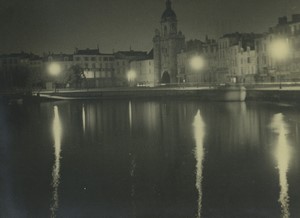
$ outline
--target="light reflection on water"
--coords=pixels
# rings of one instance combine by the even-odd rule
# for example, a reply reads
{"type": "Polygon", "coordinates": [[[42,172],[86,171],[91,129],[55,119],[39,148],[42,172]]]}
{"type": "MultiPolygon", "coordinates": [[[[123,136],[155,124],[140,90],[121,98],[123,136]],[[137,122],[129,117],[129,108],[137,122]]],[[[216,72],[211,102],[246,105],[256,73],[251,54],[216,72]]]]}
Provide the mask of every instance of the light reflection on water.
{"type": "Polygon", "coordinates": [[[51,210],[51,217],[56,217],[56,212],[58,208],[59,204],[59,200],[58,189],[60,181],[60,171],[61,147],[62,127],[60,118],[58,108],[57,106],[54,106],[54,117],[52,129],[53,133],[54,143],[54,149],[55,159],[53,167],[52,176],[52,182],[53,192],[51,210]]]}
{"type": "Polygon", "coordinates": [[[131,101],[130,100],[128,106],[129,116],[129,120],[130,132],[131,134],[132,128],[132,108],[131,101]]]}
{"type": "Polygon", "coordinates": [[[279,197],[278,201],[280,202],[281,206],[282,217],[285,218],[289,218],[290,216],[289,203],[289,195],[288,193],[289,187],[287,175],[289,168],[289,164],[291,157],[291,148],[288,141],[287,136],[289,132],[288,131],[287,124],[284,120],[284,118],[283,114],[279,113],[274,115],[272,120],[271,127],[273,130],[277,135],[276,145],[275,150],[275,156],[277,163],[277,167],[279,175],[280,194],[279,197]]]}
{"type": "Polygon", "coordinates": [[[194,136],[196,144],[195,150],[196,166],[196,186],[198,193],[198,208],[197,217],[199,218],[201,217],[202,199],[202,194],[203,196],[202,190],[203,170],[203,163],[205,154],[204,145],[205,129],[205,125],[203,120],[201,116],[200,110],[199,109],[194,119],[194,124],[193,122],[194,130],[194,136]]]}
{"type": "Polygon", "coordinates": [[[83,103],[82,108],[82,118],[83,130],[84,134],[86,130],[86,115],[84,114],[86,114],[85,110],[85,106],[83,103]]]}
{"type": "MultiPolygon", "coordinates": [[[[80,101],[38,104],[40,113],[33,112],[32,107],[13,111],[1,127],[8,127],[4,131],[12,140],[6,142],[11,154],[6,153],[0,145],[11,167],[6,169],[7,165],[0,164],[0,176],[6,176],[6,182],[0,179],[1,190],[8,188],[7,183],[13,187],[0,195],[0,202],[9,200],[4,196],[11,195],[13,206],[25,205],[18,211],[24,211],[30,217],[151,217],[280,217],[288,217],[299,214],[300,190],[298,185],[300,177],[297,171],[300,165],[299,156],[293,153],[299,153],[299,130],[298,125],[300,118],[299,110],[257,103],[212,103],[193,101],[180,101],[166,100],[159,101],[134,100],[126,101],[80,101]],[[272,130],[269,128],[272,120],[272,130]]],[[[7,201],[4,206],[11,204],[7,201]]]]}
{"type": "Polygon", "coordinates": [[[130,168],[131,184],[131,191],[130,196],[131,194],[131,200],[133,215],[133,217],[136,217],[136,205],[135,198],[136,190],[134,178],[135,177],[136,163],[135,156],[134,158],[133,154],[130,154],[131,163],[130,164],[130,168]]]}
{"type": "MultiPolygon", "coordinates": [[[[131,190],[130,194],[131,198],[132,210],[133,211],[132,213],[133,217],[136,217],[136,210],[135,195],[136,189],[134,180],[136,167],[136,160],[132,146],[132,141],[130,147],[131,148],[130,151],[129,155],[130,157],[130,168],[131,186],[131,190]]],[[[130,135],[131,137],[132,131],[132,106],[131,101],[129,101],[128,106],[128,115],[129,121],[130,135]]]]}

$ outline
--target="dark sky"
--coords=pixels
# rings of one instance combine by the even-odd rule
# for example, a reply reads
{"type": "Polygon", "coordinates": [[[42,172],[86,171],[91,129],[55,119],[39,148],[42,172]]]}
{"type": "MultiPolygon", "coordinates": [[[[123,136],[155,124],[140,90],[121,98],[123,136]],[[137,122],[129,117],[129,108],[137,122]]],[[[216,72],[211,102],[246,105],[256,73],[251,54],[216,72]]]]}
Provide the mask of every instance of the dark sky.
{"type": "MultiPolygon", "coordinates": [[[[0,54],[9,52],[30,51],[40,54],[45,51],[73,53],[75,47],[82,48],[96,48],[98,43],[101,52],[110,52],[120,50],[128,50],[130,46],[135,50],[150,50],[152,46],[152,39],[155,28],[159,27],[160,17],[165,8],[165,0],[44,0],[0,0],[0,54]]],[[[187,39],[203,39],[206,34],[217,38],[224,33],[237,32],[266,32],[270,26],[275,25],[278,17],[287,14],[300,13],[300,0],[172,0],[173,8],[176,13],[179,22],[178,26],[183,32],[187,39]]]]}

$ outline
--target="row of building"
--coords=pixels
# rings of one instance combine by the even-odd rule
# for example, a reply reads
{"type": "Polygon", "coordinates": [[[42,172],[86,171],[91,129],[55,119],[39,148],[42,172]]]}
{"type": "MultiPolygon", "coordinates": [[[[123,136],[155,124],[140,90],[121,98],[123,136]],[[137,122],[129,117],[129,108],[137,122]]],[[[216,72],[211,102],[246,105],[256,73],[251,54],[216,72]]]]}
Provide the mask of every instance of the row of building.
{"type": "Polygon", "coordinates": [[[240,82],[244,83],[282,81],[300,81],[300,14],[292,15],[291,21],[286,17],[279,18],[276,25],[263,34],[245,33],[237,33],[226,34],[216,40],[207,37],[203,40],[192,40],[186,41],[182,32],[177,30],[177,17],[172,8],[171,0],[167,0],[165,9],[161,17],[160,28],[155,30],[153,41],[153,48],[150,52],[129,50],[115,52],[108,54],[100,52],[99,48],[93,49],[76,49],[73,54],[45,54],[41,57],[33,54],[23,53],[4,55],[0,55],[0,81],[5,81],[5,85],[9,85],[12,77],[17,76],[19,71],[27,67],[33,75],[42,74],[45,82],[55,80],[48,75],[47,70],[50,64],[55,63],[59,65],[63,76],[73,65],[81,68],[89,87],[103,87],[137,85],[152,86],[161,83],[184,83],[189,84],[208,83],[240,82]],[[274,43],[280,39],[286,47],[278,47],[280,55],[284,53],[287,49],[286,55],[276,59],[274,55],[274,43]],[[193,57],[201,57],[203,64],[202,69],[196,69],[190,64],[193,57]]]}
{"type": "Polygon", "coordinates": [[[38,74],[43,82],[42,86],[45,88],[47,82],[62,81],[49,74],[49,67],[54,63],[59,66],[60,70],[58,77],[64,77],[64,75],[68,73],[73,66],[77,66],[81,68],[85,78],[83,82],[87,82],[86,86],[91,87],[128,86],[128,73],[133,67],[137,77],[141,83],[146,83],[153,80],[154,71],[153,64],[153,52],[137,51],[132,50],[126,51],[120,51],[109,54],[100,52],[98,47],[97,49],[76,49],[73,54],[66,54],[62,53],[56,54],[51,53],[45,54],[41,57],[30,53],[21,52],[16,54],[2,55],[0,57],[0,81],[5,82],[1,85],[11,85],[14,77],[18,76],[18,72],[22,69],[26,68],[30,74],[38,74]]]}
{"type": "Polygon", "coordinates": [[[177,31],[177,17],[171,6],[171,1],[167,0],[166,4],[166,8],[162,15],[160,29],[155,30],[155,35],[153,41],[155,71],[158,75],[158,81],[177,83],[222,82],[239,82],[244,83],[263,82],[286,81],[300,81],[300,14],[293,14],[290,21],[286,16],[278,18],[278,23],[263,34],[245,33],[237,33],[225,34],[217,40],[207,38],[203,41],[197,40],[191,40],[185,43],[185,39],[181,31],[177,31]],[[190,63],[192,59],[197,56],[202,57],[204,64],[201,70],[195,68],[190,63]]]}

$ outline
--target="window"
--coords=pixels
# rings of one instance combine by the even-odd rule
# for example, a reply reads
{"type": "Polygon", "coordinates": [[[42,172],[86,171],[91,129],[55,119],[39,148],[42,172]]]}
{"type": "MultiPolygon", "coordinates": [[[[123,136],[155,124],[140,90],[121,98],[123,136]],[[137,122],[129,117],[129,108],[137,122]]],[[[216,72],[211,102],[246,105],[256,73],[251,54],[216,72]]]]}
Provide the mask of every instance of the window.
{"type": "Polygon", "coordinates": [[[108,61],[108,57],[104,57],[104,61],[108,61]]]}
{"type": "Polygon", "coordinates": [[[91,61],[95,61],[97,59],[95,57],[91,57],[91,61]]]}
{"type": "Polygon", "coordinates": [[[89,61],[89,58],[87,57],[84,58],[85,61],[89,61]]]}
{"type": "Polygon", "coordinates": [[[266,56],[263,56],[263,64],[266,64],[266,56]]]}
{"type": "Polygon", "coordinates": [[[80,57],[76,57],[76,61],[80,61],[82,59],[80,57]]]}
{"type": "Polygon", "coordinates": [[[251,60],[249,56],[247,59],[247,63],[251,63],[251,60]]]}

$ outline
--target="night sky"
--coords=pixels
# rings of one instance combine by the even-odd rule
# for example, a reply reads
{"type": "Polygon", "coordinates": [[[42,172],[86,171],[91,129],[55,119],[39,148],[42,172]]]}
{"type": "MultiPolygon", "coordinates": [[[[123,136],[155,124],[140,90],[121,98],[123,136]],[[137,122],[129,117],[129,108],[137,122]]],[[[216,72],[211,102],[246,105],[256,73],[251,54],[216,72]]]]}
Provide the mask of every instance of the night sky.
{"type": "MultiPolygon", "coordinates": [[[[165,0],[44,0],[0,0],[0,54],[20,51],[33,52],[39,54],[43,52],[66,52],[73,53],[75,48],[96,48],[98,43],[101,52],[109,52],[121,50],[127,50],[131,47],[135,50],[150,50],[152,46],[152,39],[155,28],[159,28],[160,17],[165,8],[165,0]]],[[[220,36],[224,33],[237,32],[266,32],[270,26],[274,26],[277,22],[277,18],[286,14],[300,13],[300,0],[172,0],[173,8],[177,15],[178,21],[178,28],[183,32],[187,39],[204,39],[206,34],[215,38],[220,36]]]]}

